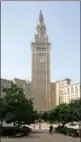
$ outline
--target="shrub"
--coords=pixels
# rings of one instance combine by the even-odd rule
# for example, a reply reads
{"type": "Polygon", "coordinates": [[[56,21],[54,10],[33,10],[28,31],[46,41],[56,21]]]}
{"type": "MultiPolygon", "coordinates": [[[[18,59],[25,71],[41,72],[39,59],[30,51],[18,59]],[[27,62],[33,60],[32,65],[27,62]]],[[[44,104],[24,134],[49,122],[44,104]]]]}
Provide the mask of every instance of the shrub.
{"type": "MultiPolygon", "coordinates": [[[[1,135],[4,136],[14,136],[14,127],[2,127],[1,131],[1,135]]],[[[28,134],[28,133],[32,130],[28,127],[23,128],[15,127],[15,135],[23,133],[22,134],[22,136],[24,136],[28,134]]]]}
{"type": "Polygon", "coordinates": [[[72,136],[75,137],[79,137],[79,134],[77,129],[73,129],[73,132],[72,136]]]}
{"type": "Polygon", "coordinates": [[[59,126],[61,127],[58,127],[54,130],[59,133],[60,133],[71,136],[75,137],[79,136],[78,131],[77,133],[77,129],[70,128],[59,126]]]}
{"type": "Polygon", "coordinates": [[[67,127],[63,127],[59,126],[60,127],[57,127],[55,131],[59,133],[67,134],[67,127]]]}

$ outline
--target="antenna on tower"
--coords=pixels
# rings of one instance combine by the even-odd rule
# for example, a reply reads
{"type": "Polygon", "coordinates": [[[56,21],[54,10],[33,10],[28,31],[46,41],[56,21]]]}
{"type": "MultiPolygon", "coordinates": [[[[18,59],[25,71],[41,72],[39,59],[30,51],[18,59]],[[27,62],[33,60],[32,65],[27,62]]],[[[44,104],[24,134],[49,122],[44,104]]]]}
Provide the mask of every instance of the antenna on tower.
{"type": "Polygon", "coordinates": [[[44,20],[41,8],[40,11],[38,19],[39,23],[43,23],[44,20]]]}

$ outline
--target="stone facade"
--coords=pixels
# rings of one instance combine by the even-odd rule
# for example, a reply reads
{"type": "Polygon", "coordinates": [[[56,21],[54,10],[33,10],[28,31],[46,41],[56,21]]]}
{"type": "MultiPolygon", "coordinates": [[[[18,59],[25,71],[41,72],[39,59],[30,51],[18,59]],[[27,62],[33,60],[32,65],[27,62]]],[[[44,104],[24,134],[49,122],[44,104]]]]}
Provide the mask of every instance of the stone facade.
{"type": "Polygon", "coordinates": [[[50,82],[50,89],[51,101],[51,107],[52,109],[55,105],[56,107],[56,83],[54,82],[50,82]]]}
{"type": "Polygon", "coordinates": [[[34,38],[34,39],[31,44],[32,50],[32,94],[34,98],[34,105],[35,109],[37,109],[39,111],[45,111],[49,110],[51,106],[50,89],[50,44],[48,40],[48,36],[46,32],[46,28],[44,23],[44,19],[41,10],[40,12],[36,28],[36,32],[34,38]]]}
{"type": "Polygon", "coordinates": [[[5,79],[1,79],[1,96],[5,95],[3,93],[3,88],[6,87],[10,87],[11,83],[12,82],[17,85],[21,88],[23,89],[24,93],[28,99],[31,98],[32,98],[31,93],[31,82],[29,81],[24,80],[16,78],[15,77],[12,81],[10,80],[5,79]]]}
{"type": "Polygon", "coordinates": [[[24,93],[28,99],[31,98],[32,98],[31,93],[31,82],[29,81],[24,80],[16,78],[13,80],[13,82],[23,89],[24,93]]]}
{"type": "Polygon", "coordinates": [[[56,105],[60,104],[61,103],[69,103],[72,101],[70,100],[75,100],[80,98],[80,83],[74,83],[70,80],[72,79],[65,78],[67,79],[61,80],[56,82],[56,105]]]}
{"type": "MultiPolygon", "coordinates": [[[[50,82],[50,108],[54,108],[53,107],[60,104],[61,103],[68,103],[72,100],[75,100],[80,98],[80,83],[74,83],[70,80],[72,79],[65,78],[67,79],[57,81],[55,82],[50,82]]],[[[23,89],[24,92],[27,98],[29,99],[31,98],[34,102],[34,96],[32,94],[32,83],[29,81],[23,80],[16,78],[13,80],[1,79],[1,97],[5,94],[2,91],[4,87],[10,87],[11,82],[15,83],[16,84],[23,89]]],[[[43,101],[44,97],[41,95],[42,96],[42,100],[41,101],[39,100],[38,99],[38,103],[40,101],[41,104],[41,112],[42,110],[43,101]]],[[[38,108],[37,110],[39,111],[38,108]]],[[[41,98],[37,98],[39,99],[41,98]]],[[[35,104],[34,105],[35,107],[35,104]]]]}
{"type": "Polygon", "coordinates": [[[2,98],[4,96],[3,89],[3,88],[10,87],[12,81],[10,80],[5,79],[1,79],[1,94],[0,94],[2,98]]]}

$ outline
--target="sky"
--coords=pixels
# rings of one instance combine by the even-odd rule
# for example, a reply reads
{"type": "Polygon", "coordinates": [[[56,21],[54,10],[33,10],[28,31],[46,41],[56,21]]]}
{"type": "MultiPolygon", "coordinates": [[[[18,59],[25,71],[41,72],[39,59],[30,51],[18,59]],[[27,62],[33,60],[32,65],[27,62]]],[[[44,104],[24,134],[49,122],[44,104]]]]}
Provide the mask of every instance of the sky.
{"type": "Polygon", "coordinates": [[[51,43],[50,58],[50,80],[53,81],[60,80],[66,78],[70,78],[75,82],[79,82],[80,80],[80,2],[62,2],[52,2],[54,1],[48,2],[44,1],[36,2],[38,1],[33,2],[33,1],[29,2],[23,1],[18,2],[16,1],[12,2],[6,1],[8,2],[1,2],[1,77],[6,79],[21,78],[19,79],[31,80],[31,42],[33,39],[40,9],[41,9],[43,14],[45,23],[47,30],[48,36],[51,43]]]}

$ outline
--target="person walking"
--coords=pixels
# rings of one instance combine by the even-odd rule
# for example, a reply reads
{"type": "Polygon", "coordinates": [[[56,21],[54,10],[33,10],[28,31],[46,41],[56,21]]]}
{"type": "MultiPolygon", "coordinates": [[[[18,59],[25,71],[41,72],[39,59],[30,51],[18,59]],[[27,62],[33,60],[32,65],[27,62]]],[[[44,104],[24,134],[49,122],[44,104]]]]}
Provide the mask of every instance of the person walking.
{"type": "Polygon", "coordinates": [[[52,124],[49,128],[49,132],[52,136],[53,131],[53,127],[52,124]]]}

